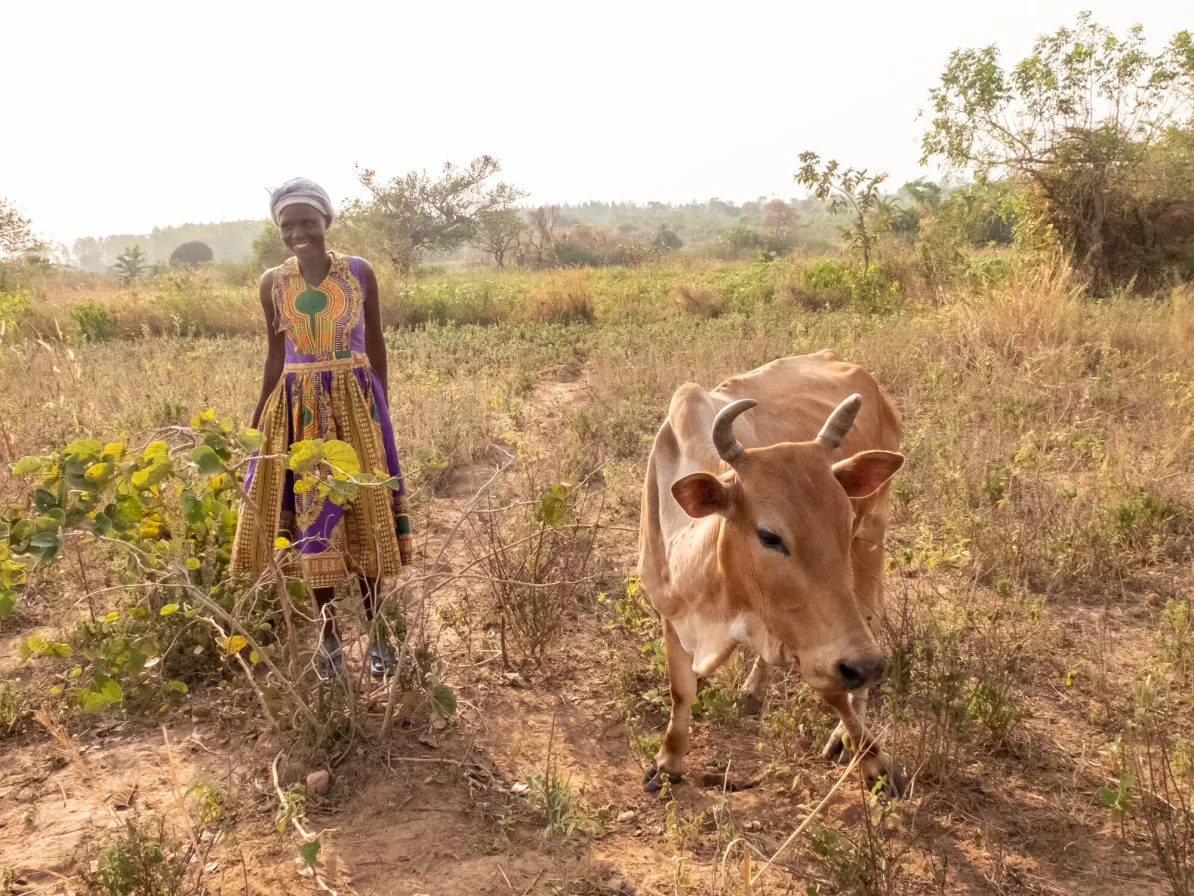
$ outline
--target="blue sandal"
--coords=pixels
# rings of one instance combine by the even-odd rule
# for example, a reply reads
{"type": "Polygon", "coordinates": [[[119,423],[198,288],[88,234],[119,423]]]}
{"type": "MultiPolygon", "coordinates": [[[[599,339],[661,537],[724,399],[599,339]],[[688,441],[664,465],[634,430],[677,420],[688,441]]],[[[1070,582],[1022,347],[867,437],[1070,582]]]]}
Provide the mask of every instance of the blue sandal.
{"type": "Polygon", "coordinates": [[[383,679],[391,673],[396,659],[387,652],[383,652],[379,648],[375,648],[371,651],[369,663],[369,670],[372,677],[379,679],[383,679]]]}

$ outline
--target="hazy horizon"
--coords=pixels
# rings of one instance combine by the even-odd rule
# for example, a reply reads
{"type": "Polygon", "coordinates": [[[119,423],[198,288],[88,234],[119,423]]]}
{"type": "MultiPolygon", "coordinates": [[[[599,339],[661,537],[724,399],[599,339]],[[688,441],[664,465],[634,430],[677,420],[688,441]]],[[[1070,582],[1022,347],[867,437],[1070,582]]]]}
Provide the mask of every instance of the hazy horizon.
{"type": "Polygon", "coordinates": [[[1084,7],[1118,34],[1139,21],[1153,50],[1185,26],[1177,4],[1146,0],[1130,5],[1017,0],[962,18],[944,1],[901,6],[866,2],[843,19],[840,8],[749,3],[710,12],[684,4],[631,4],[619,1],[595,9],[522,2],[509,9],[458,3],[447,16],[434,9],[341,3],[332,15],[312,2],[165,7],[141,2],[23,4],[0,15],[9,42],[6,61],[27,87],[6,97],[16,136],[0,143],[0,194],[15,204],[48,239],[70,245],[76,237],[148,233],[156,226],[266,218],[268,188],[299,174],[321,181],[337,202],[364,194],[353,174],[355,162],[387,177],[489,154],[502,160],[503,178],[529,191],[529,204],[600,201],[671,202],[804,196],[792,179],[803,149],[890,174],[892,189],[911,178],[941,174],[918,166],[921,123],[915,120],[952,49],[996,43],[1007,66],[1027,53],[1038,34],[1071,25],[1084,7]]]}

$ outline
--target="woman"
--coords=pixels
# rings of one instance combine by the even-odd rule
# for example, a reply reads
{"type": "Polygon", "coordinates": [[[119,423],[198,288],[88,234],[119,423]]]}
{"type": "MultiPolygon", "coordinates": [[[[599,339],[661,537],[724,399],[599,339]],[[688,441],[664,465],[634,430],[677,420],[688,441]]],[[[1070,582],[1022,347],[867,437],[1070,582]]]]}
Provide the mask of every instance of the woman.
{"type": "MultiPolygon", "coordinates": [[[[233,570],[259,576],[279,535],[296,547],[304,579],[312,588],[323,621],[320,650],[324,667],[337,674],[343,667],[343,654],[330,605],[336,587],[354,576],[359,580],[368,619],[372,619],[380,577],[395,574],[411,560],[412,538],[388,408],[387,359],[380,319],[377,279],[369,262],[326,250],[326,233],[335,216],[328,194],[314,182],[299,178],[286,183],[271,195],[271,215],[293,257],[261,276],[259,293],[269,335],[263,382],[252,425],[263,433],[263,443],[246,476],[247,502],[242,506],[233,551],[233,570]],[[314,438],[343,440],[355,449],[363,471],[397,478],[399,488],[363,487],[347,505],[337,505],[314,488],[295,487],[295,477],[282,457],[294,442],[314,438]]],[[[385,650],[374,649],[369,665],[374,676],[384,676],[390,659],[385,650]]]]}

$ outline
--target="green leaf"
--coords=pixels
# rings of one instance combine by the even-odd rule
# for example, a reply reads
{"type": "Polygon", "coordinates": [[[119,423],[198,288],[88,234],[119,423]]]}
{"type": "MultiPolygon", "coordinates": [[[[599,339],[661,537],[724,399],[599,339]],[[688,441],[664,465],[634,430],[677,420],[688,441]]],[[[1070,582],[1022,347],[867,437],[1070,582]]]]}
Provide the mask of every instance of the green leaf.
{"type": "Polygon", "coordinates": [[[239,437],[240,444],[245,451],[251,453],[259,450],[263,441],[263,434],[258,430],[251,428],[246,428],[239,437]]]}
{"type": "Polygon", "coordinates": [[[439,683],[432,688],[431,695],[436,708],[442,715],[448,716],[455,715],[457,708],[457,699],[453,690],[445,684],[439,683]]]}
{"type": "Polygon", "coordinates": [[[15,607],[17,597],[16,592],[11,590],[0,591],[0,619],[9,617],[15,607]]]}
{"type": "Polygon", "coordinates": [[[168,603],[163,605],[159,612],[159,616],[168,616],[176,613],[179,609],[179,603],[168,603]]]}
{"type": "Polygon", "coordinates": [[[201,471],[206,474],[210,475],[219,474],[222,470],[222,466],[221,461],[214,449],[207,445],[199,445],[192,453],[192,458],[201,471]]]}
{"type": "Polygon", "coordinates": [[[348,443],[338,440],[328,440],[324,447],[324,460],[335,469],[333,475],[340,479],[358,476],[361,471],[359,459],[354,449],[348,443]]]}
{"type": "Polygon", "coordinates": [[[251,664],[256,665],[261,662],[261,655],[255,650],[250,651],[249,659],[251,664]]]}
{"type": "Polygon", "coordinates": [[[173,692],[185,695],[189,692],[189,688],[184,682],[177,680],[168,681],[166,688],[167,692],[173,692]]]}
{"type": "Polygon", "coordinates": [[[317,839],[302,844],[299,849],[301,856],[308,867],[314,867],[321,850],[321,842],[317,839]]]}
{"type": "Polygon", "coordinates": [[[51,560],[57,553],[60,547],[60,540],[57,534],[50,532],[45,532],[34,537],[30,543],[30,548],[40,553],[43,560],[51,560]]]}
{"type": "Polygon", "coordinates": [[[201,562],[198,558],[190,557],[185,560],[185,566],[188,570],[193,571],[199,570],[201,567],[201,562]]]}
{"type": "Polygon", "coordinates": [[[140,524],[142,513],[142,506],[138,498],[132,495],[121,495],[115,502],[109,514],[112,518],[113,525],[119,532],[127,532],[140,524]]]}
{"type": "Polygon", "coordinates": [[[304,494],[319,483],[318,479],[312,476],[304,476],[295,482],[293,488],[295,494],[304,494]]]}
{"type": "Polygon", "coordinates": [[[104,677],[96,676],[95,687],[81,688],[78,695],[80,710],[85,713],[93,713],[100,712],[123,699],[123,692],[120,686],[114,680],[104,677]]]}
{"type": "Polygon", "coordinates": [[[80,461],[97,460],[101,458],[103,453],[103,445],[98,441],[91,439],[79,439],[70,443],[63,451],[63,456],[80,461]]]}
{"type": "Polygon", "coordinates": [[[315,466],[323,458],[324,444],[323,439],[313,439],[298,442],[292,445],[289,462],[289,466],[292,471],[299,473],[306,472],[315,466]]]}
{"type": "Polygon", "coordinates": [[[163,441],[153,441],[145,449],[143,453],[143,459],[147,461],[164,459],[168,457],[169,447],[167,443],[163,441]]]}
{"type": "Polygon", "coordinates": [[[39,457],[33,456],[25,456],[20,459],[12,466],[12,475],[24,475],[36,471],[40,468],[42,463],[39,457]]]}

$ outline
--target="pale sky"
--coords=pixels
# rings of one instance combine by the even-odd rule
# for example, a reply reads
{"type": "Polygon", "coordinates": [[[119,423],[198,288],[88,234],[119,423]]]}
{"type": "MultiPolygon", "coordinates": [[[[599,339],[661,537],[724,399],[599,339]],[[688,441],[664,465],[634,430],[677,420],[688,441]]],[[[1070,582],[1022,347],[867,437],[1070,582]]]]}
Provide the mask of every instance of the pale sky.
{"type": "Polygon", "coordinates": [[[1007,65],[1026,55],[1036,34],[1072,24],[1081,8],[1120,33],[1140,21],[1154,49],[1194,22],[1189,3],[1154,0],[833,3],[771,2],[491,2],[150,2],[0,0],[5,85],[0,190],[49,238],[70,244],[76,236],[147,232],[155,225],[267,217],[267,189],[299,174],[321,181],[336,201],[359,194],[354,162],[388,176],[490,153],[502,161],[504,178],[531,192],[528,202],[735,200],[802,195],[791,179],[805,148],[853,165],[889,171],[894,186],[919,175],[919,111],[953,48],[997,43],[1007,65]]]}

